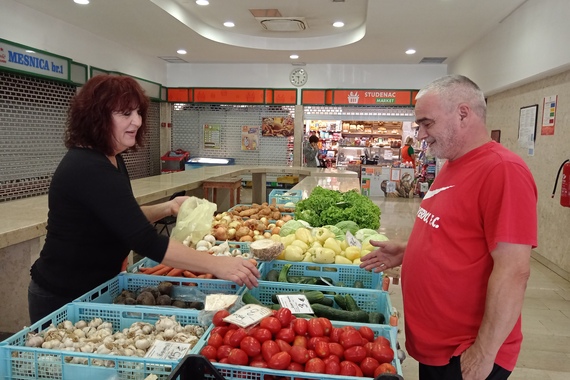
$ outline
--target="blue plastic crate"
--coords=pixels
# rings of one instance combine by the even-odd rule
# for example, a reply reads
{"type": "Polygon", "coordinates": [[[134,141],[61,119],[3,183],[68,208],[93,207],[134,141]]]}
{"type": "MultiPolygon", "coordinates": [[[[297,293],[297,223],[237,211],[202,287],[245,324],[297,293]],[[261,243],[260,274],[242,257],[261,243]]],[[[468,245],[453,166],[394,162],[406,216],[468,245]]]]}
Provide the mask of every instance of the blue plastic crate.
{"type": "MultiPolygon", "coordinates": [[[[162,315],[174,316],[181,325],[198,325],[198,311],[185,309],[169,308],[166,314],[165,309],[85,303],[69,303],[29,327],[22,330],[0,343],[0,379],[52,379],[73,380],[81,378],[86,378],[91,380],[122,379],[143,379],[152,373],[165,378],[178,363],[178,360],[164,360],[122,356],[105,355],[93,353],[83,353],[39,348],[25,347],[26,336],[30,333],[38,333],[48,328],[51,324],[56,325],[66,320],[76,323],[80,320],[90,321],[94,318],[100,318],[105,322],[112,322],[114,332],[130,327],[135,322],[155,323],[162,315]],[[75,357],[88,359],[87,364],[73,364],[69,362],[75,357]],[[105,362],[105,366],[101,366],[101,362],[105,362]]],[[[205,343],[206,332],[189,353],[197,353],[205,343]]]]}
{"type": "Polygon", "coordinates": [[[231,281],[219,280],[211,280],[176,277],[156,276],[140,274],[127,274],[123,273],[79,297],[76,302],[86,302],[103,303],[110,304],[124,290],[136,291],[145,287],[156,287],[160,282],[165,281],[171,282],[175,286],[188,286],[188,284],[195,284],[196,289],[205,294],[214,294],[218,293],[229,294],[236,294],[241,291],[241,287],[231,281]]]}
{"type": "Polygon", "coordinates": [[[283,205],[290,202],[292,203],[296,203],[302,200],[303,196],[303,190],[287,190],[273,189],[269,195],[269,199],[268,203],[276,205],[283,205]]]}
{"type": "Polygon", "coordinates": [[[292,264],[288,273],[291,276],[303,276],[326,277],[332,279],[334,285],[339,281],[343,282],[345,286],[352,287],[355,281],[362,281],[365,289],[382,289],[382,273],[377,273],[369,272],[361,268],[357,265],[339,264],[322,264],[302,262],[295,262],[280,260],[275,260],[270,262],[266,262],[261,270],[263,279],[270,270],[282,271],[281,270],[285,264],[292,264]]]}
{"type": "MultiPolygon", "coordinates": [[[[349,295],[353,297],[359,307],[363,310],[369,312],[379,312],[384,316],[386,325],[388,324],[390,315],[392,310],[392,305],[388,293],[381,290],[372,290],[342,287],[316,285],[298,284],[275,282],[260,281],[259,287],[248,290],[244,287],[240,295],[247,291],[265,305],[273,305],[272,295],[279,293],[302,292],[310,290],[315,290],[322,291],[327,298],[333,298],[335,294],[327,294],[324,292],[332,292],[343,295],[349,295]]],[[[335,301],[333,307],[338,308],[335,301]]]]}
{"type": "MultiPolygon", "coordinates": [[[[215,368],[217,368],[219,372],[226,380],[235,379],[264,379],[266,375],[271,375],[283,380],[308,379],[323,379],[323,374],[292,371],[268,369],[252,367],[217,363],[213,363],[215,368]]],[[[402,376],[402,369],[401,364],[397,357],[397,346],[396,331],[388,326],[380,325],[365,325],[356,323],[332,321],[333,326],[338,327],[349,326],[353,326],[357,329],[362,326],[370,327],[373,330],[375,337],[382,336],[388,339],[394,352],[394,359],[391,364],[395,367],[398,374],[402,376]]],[[[354,380],[354,377],[335,375],[326,375],[326,379],[347,380],[354,380]]],[[[206,336],[204,340],[207,341],[208,337],[206,336]]],[[[204,335],[209,335],[209,331],[204,335]]]]}

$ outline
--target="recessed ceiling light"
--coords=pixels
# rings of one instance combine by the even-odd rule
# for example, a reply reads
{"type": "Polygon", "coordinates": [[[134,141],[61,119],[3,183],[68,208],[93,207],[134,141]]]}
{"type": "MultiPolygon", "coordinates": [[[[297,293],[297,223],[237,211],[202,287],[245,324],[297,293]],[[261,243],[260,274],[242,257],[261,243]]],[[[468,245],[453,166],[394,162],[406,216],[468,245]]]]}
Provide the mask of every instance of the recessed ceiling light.
{"type": "Polygon", "coordinates": [[[344,26],[344,22],[340,21],[337,21],[333,23],[333,26],[339,28],[344,26]]]}
{"type": "Polygon", "coordinates": [[[407,49],[405,53],[409,55],[415,54],[416,52],[416,50],[412,49],[407,49]]]}
{"type": "Polygon", "coordinates": [[[296,54],[292,54],[291,56],[290,54],[290,59],[298,59],[299,57],[300,56],[296,54]]]}
{"type": "Polygon", "coordinates": [[[89,4],[89,0],[74,0],[74,1],[76,4],[85,5],[89,4]]]}
{"type": "Polygon", "coordinates": [[[199,5],[203,6],[208,5],[209,5],[209,1],[207,0],[196,0],[196,4],[199,5]]]}
{"type": "Polygon", "coordinates": [[[226,27],[230,27],[229,28],[236,26],[235,25],[234,23],[230,21],[227,21],[222,24],[226,27]]]}
{"type": "Polygon", "coordinates": [[[178,55],[179,54],[183,54],[181,55],[187,54],[187,51],[183,49],[181,49],[177,50],[178,55]]]}
{"type": "Polygon", "coordinates": [[[35,54],[35,51],[31,50],[25,50],[26,53],[35,54]]]}

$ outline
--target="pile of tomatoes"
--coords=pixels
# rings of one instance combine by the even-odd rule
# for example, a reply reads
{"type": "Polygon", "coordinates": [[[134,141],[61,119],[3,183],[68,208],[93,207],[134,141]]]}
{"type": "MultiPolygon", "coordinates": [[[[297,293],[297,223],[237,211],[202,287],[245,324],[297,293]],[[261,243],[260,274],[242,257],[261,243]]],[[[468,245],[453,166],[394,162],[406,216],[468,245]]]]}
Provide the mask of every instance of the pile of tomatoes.
{"type": "Polygon", "coordinates": [[[394,353],[389,340],[381,336],[375,337],[373,330],[366,326],[352,326],[334,327],[328,318],[313,318],[308,320],[294,317],[289,309],[281,308],[262,320],[258,325],[245,329],[222,321],[229,313],[225,310],[217,311],[213,319],[214,326],[208,338],[207,345],[203,347],[200,353],[212,362],[216,362],[272,369],[362,377],[376,377],[383,373],[396,373],[396,369],[391,363],[394,359],[394,353]]]}

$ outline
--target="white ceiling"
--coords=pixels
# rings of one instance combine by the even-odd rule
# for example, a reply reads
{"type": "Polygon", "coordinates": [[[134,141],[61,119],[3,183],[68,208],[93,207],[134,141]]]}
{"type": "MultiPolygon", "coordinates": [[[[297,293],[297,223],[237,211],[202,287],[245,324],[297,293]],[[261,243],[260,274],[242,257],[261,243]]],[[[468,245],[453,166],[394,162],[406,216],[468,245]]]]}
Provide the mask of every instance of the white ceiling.
{"type": "Polygon", "coordinates": [[[191,63],[278,63],[337,64],[417,64],[425,57],[447,57],[445,63],[449,63],[471,45],[489,33],[526,0],[346,0],[342,2],[331,0],[211,0],[208,6],[197,6],[194,0],[93,0],[86,6],[75,5],[72,0],[14,0],[24,5],[127,47],[134,48],[149,56],[178,58],[191,63]],[[273,32],[264,30],[249,9],[272,9],[278,9],[283,17],[304,17],[309,29],[293,32],[273,32]],[[338,20],[344,21],[345,25],[341,30],[330,25],[338,20]],[[232,20],[237,25],[230,29],[224,27],[222,22],[232,20]],[[407,48],[413,48],[418,52],[411,56],[404,53],[407,48]],[[187,55],[177,55],[176,50],[181,48],[188,51],[187,55]],[[301,57],[293,62],[288,56],[294,53],[301,57]]]}

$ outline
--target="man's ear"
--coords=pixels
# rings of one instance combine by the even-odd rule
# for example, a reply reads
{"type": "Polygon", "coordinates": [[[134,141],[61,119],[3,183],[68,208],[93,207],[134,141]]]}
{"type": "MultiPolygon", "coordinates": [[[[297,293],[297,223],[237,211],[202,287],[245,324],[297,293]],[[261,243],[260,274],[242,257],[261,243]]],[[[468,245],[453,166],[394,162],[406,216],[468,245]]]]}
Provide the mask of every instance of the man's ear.
{"type": "Polygon", "coordinates": [[[460,119],[462,122],[468,115],[469,117],[470,110],[469,106],[467,104],[461,103],[458,108],[460,119]]]}

